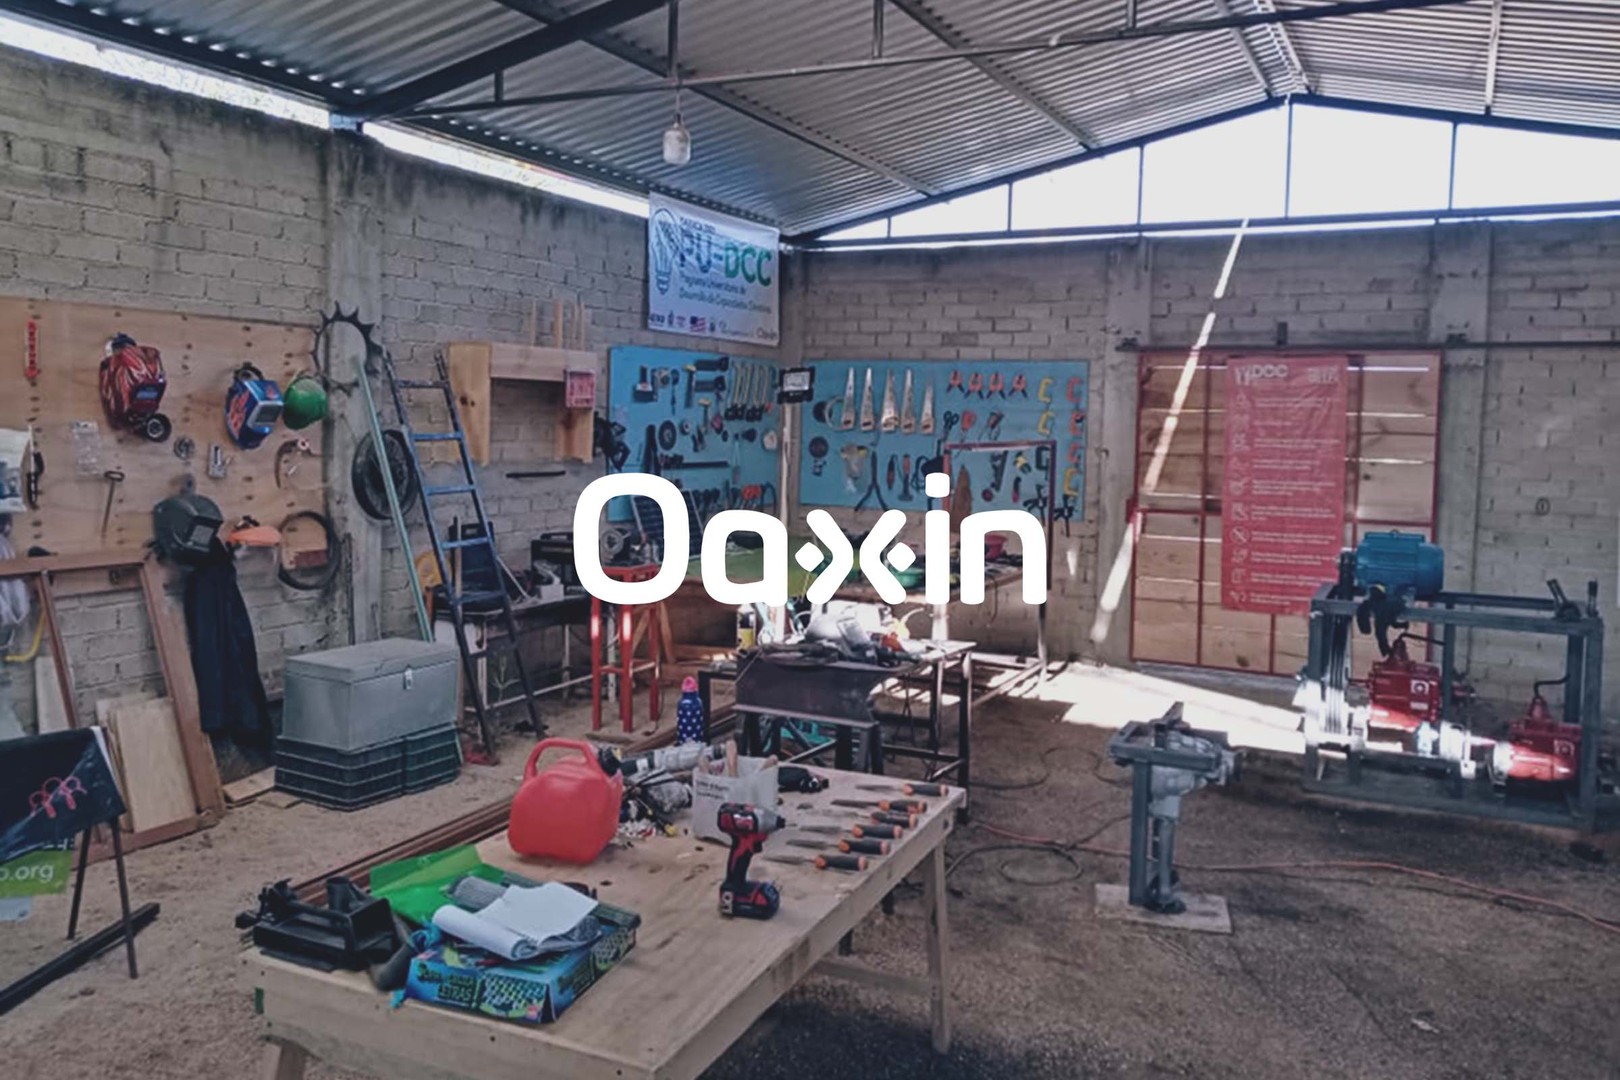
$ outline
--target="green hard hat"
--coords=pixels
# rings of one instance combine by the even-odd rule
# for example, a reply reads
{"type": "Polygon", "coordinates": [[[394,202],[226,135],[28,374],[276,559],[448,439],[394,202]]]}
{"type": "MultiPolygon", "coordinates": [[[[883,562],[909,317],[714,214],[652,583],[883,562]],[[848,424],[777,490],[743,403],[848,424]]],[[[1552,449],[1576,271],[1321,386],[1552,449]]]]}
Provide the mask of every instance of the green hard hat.
{"type": "Polygon", "coordinates": [[[309,374],[302,374],[293,380],[283,392],[283,422],[289,429],[301,429],[319,421],[326,416],[328,407],[327,393],[319,379],[309,374]]]}

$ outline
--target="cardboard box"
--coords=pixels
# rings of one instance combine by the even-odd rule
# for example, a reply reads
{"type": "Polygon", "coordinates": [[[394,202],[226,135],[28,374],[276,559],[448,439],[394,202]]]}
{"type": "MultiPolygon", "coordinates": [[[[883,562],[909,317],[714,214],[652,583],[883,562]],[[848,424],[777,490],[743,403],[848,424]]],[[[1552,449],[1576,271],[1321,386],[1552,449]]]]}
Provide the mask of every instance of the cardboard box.
{"type": "Polygon", "coordinates": [[[729,843],[729,838],[719,830],[717,818],[720,806],[728,801],[775,809],[779,801],[779,783],[775,758],[739,757],[738,762],[738,775],[734,777],[695,770],[692,776],[693,797],[691,826],[694,836],[719,843],[729,843]]]}
{"type": "Polygon", "coordinates": [[[592,914],[604,924],[604,935],[591,946],[525,963],[492,960],[490,953],[444,941],[424,951],[412,961],[405,990],[405,997],[475,1012],[494,1018],[532,1024],[553,1023],[575,1000],[634,948],[640,915],[605,904],[599,904],[592,914]]]}

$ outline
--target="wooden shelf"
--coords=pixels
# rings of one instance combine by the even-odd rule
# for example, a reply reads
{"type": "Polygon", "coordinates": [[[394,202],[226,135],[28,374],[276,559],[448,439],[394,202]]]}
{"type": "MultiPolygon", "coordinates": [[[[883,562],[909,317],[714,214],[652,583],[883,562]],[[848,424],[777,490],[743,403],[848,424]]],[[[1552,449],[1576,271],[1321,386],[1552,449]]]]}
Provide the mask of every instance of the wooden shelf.
{"type": "MultiPolygon", "coordinates": [[[[477,464],[488,464],[490,456],[490,429],[493,404],[492,381],[497,380],[554,383],[562,387],[569,370],[598,370],[599,360],[594,351],[490,342],[460,342],[451,344],[447,351],[450,379],[467,437],[469,453],[477,464]]],[[[554,456],[560,460],[590,461],[593,448],[593,410],[560,408],[554,456]]]]}

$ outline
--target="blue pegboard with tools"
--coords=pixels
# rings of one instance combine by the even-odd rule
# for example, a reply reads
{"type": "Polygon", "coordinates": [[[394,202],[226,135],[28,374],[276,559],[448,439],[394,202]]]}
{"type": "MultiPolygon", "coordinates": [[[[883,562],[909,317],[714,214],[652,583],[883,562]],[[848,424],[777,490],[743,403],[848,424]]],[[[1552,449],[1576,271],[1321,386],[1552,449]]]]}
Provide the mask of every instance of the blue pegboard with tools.
{"type": "MultiPolygon", "coordinates": [[[[716,353],[634,346],[612,348],[607,413],[619,441],[617,455],[623,458],[622,471],[655,472],[692,495],[692,506],[703,520],[724,509],[775,510],[779,503],[780,407],[775,402],[778,368],[772,361],[716,353]]],[[[608,508],[611,521],[629,520],[629,507],[618,500],[608,508]]]]}
{"type": "Polygon", "coordinates": [[[1054,521],[1080,520],[1083,516],[1090,363],[1083,361],[922,362],[892,360],[816,362],[815,398],[803,408],[799,501],[804,505],[926,510],[922,476],[947,456],[953,478],[966,471],[974,510],[1022,508],[1054,521]]]}

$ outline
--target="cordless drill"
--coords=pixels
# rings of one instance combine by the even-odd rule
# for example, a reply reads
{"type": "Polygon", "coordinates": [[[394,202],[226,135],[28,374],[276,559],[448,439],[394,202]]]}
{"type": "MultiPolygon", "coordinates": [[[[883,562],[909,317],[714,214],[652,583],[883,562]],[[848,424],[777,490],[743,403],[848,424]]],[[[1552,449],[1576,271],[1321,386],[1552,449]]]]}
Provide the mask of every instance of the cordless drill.
{"type": "Polygon", "coordinates": [[[779,909],[780,895],[774,882],[748,880],[748,870],[752,857],[761,851],[768,835],[787,824],[785,819],[773,810],[742,803],[723,803],[718,810],[718,828],[732,838],[726,876],[720,888],[719,907],[722,916],[768,919],[779,909]]]}

